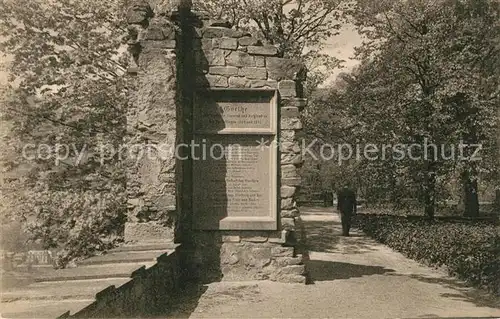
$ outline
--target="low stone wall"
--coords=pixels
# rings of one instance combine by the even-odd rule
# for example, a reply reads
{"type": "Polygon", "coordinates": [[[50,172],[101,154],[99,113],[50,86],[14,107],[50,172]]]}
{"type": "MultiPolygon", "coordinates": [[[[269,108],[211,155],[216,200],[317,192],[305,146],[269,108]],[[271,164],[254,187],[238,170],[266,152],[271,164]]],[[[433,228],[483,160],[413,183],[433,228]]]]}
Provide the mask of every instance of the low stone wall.
{"type": "Polygon", "coordinates": [[[208,282],[220,280],[235,281],[244,280],[269,280],[292,283],[306,283],[306,270],[304,260],[304,252],[300,250],[293,232],[285,231],[270,232],[266,231],[200,231],[193,234],[194,242],[190,249],[186,248],[183,254],[183,268],[188,271],[188,275],[204,282],[208,282]]]}
{"type": "Polygon", "coordinates": [[[182,280],[180,276],[178,260],[178,252],[176,248],[176,252],[166,253],[158,258],[155,265],[147,269],[141,268],[131,274],[131,280],[119,287],[111,286],[96,294],[96,300],[91,304],[72,316],[67,313],[59,318],[111,318],[138,317],[160,315],[166,314],[176,297],[179,285],[182,280]]]}

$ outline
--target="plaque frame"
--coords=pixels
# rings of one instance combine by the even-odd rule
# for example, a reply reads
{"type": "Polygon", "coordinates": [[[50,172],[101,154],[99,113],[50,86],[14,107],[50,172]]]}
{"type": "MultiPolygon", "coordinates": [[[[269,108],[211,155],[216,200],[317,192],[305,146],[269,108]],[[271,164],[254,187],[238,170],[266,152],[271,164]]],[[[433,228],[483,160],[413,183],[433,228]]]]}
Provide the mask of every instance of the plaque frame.
{"type": "MultiPolygon", "coordinates": [[[[230,135],[239,136],[254,135],[270,138],[277,142],[279,138],[278,129],[279,121],[279,91],[275,89],[219,88],[207,88],[196,92],[194,97],[193,116],[192,126],[193,130],[193,139],[197,140],[207,135],[230,135]],[[245,97],[263,96],[269,98],[270,127],[266,129],[240,128],[231,128],[219,130],[201,130],[197,128],[197,124],[196,117],[200,115],[199,111],[208,95],[213,99],[230,96],[235,103],[245,101],[245,97]],[[235,96],[240,99],[234,100],[235,96]]],[[[229,211],[226,217],[221,219],[216,222],[210,220],[209,216],[200,216],[203,211],[203,203],[196,203],[195,188],[200,187],[199,183],[193,183],[192,188],[193,230],[266,230],[271,231],[278,230],[278,219],[281,203],[279,197],[279,148],[271,146],[269,149],[271,160],[268,167],[268,180],[271,187],[268,192],[269,196],[269,213],[265,216],[253,216],[251,211],[248,212],[248,216],[231,216],[229,211]]],[[[195,173],[195,160],[192,167],[193,175],[195,173]]]]}
{"type": "Polygon", "coordinates": [[[194,134],[237,134],[260,135],[277,135],[278,123],[278,90],[272,89],[224,88],[213,88],[197,91],[194,98],[193,127],[194,134]],[[201,104],[208,99],[217,99],[217,97],[227,98],[229,97],[232,99],[239,97],[244,98],[249,96],[254,98],[257,97],[264,97],[269,98],[270,128],[226,128],[219,130],[207,130],[197,127],[199,124],[197,117],[200,113],[201,104]]]}

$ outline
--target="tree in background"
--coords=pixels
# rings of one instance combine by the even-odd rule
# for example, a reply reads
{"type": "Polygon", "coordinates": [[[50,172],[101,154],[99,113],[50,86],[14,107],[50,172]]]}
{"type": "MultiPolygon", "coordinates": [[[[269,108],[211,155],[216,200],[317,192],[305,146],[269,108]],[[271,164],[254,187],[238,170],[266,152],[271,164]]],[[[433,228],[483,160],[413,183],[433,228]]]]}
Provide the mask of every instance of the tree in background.
{"type": "MultiPolygon", "coordinates": [[[[361,172],[370,179],[370,189],[377,189],[376,196],[396,202],[413,193],[424,207],[425,214],[432,218],[439,199],[445,196],[439,193],[455,171],[461,172],[463,183],[466,215],[476,216],[479,210],[477,183],[479,176],[493,172],[498,164],[495,148],[496,116],[499,94],[499,11],[499,3],[482,0],[425,1],[419,0],[401,2],[388,0],[379,2],[359,1],[350,13],[359,30],[366,38],[364,45],[357,49],[357,54],[362,63],[357,73],[347,77],[347,89],[338,97],[333,98],[328,109],[310,111],[315,134],[333,135],[323,113],[339,114],[342,119],[334,122],[341,126],[332,130],[349,132],[352,143],[397,144],[413,144],[458,145],[461,141],[466,144],[483,144],[482,161],[463,161],[458,158],[458,153],[448,160],[451,151],[430,148],[426,157],[424,152],[421,160],[381,161],[364,161],[361,172]]],[[[472,149],[465,149],[465,157],[472,155],[472,149]]]]}

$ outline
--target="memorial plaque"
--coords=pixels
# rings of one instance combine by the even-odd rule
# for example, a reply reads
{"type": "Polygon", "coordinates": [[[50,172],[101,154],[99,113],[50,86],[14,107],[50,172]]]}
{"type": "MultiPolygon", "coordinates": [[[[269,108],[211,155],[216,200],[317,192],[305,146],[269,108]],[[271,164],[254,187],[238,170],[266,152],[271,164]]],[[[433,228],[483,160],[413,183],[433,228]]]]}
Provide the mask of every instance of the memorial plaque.
{"type": "Polygon", "coordinates": [[[277,230],[278,195],[277,190],[277,180],[278,150],[273,146],[276,138],[274,131],[277,114],[277,105],[272,103],[274,92],[251,92],[250,97],[247,101],[244,94],[235,95],[239,98],[228,103],[225,95],[215,94],[214,104],[223,112],[213,114],[213,120],[209,120],[208,113],[199,108],[195,116],[205,117],[195,134],[196,149],[193,153],[193,194],[194,224],[196,229],[253,230],[277,230]],[[255,96],[267,96],[267,102],[261,102],[255,96]],[[254,115],[255,120],[245,120],[249,117],[237,115],[254,115]],[[215,101],[222,97],[222,102],[215,101]]]}
{"type": "Polygon", "coordinates": [[[230,90],[228,91],[213,91],[204,94],[200,94],[196,103],[197,109],[195,112],[195,132],[200,133],[214,133],[223,134],[246,133],[252,134],[267,133],[275,133],[276,129],[276,95],[274,91],[242,91],[230,90]]]}

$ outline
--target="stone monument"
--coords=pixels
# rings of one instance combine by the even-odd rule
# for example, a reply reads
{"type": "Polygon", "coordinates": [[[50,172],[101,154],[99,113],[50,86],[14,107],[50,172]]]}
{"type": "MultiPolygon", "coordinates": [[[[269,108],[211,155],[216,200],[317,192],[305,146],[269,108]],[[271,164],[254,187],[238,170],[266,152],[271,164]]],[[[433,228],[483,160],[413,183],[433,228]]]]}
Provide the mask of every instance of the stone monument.
{"type": "Polygon", "coordinates": [[[302,163],[301,148],[295,133],[303,128],[298,115],[307,104],[301,93],[306,70],[302,64],[279,56],[277,47],[259,39],[250,33],[232,28],[225,22],[211,20],[202,14],[192,11],[188,2],[183,2],[173,10],[162,11],[160,7],[141,1],[132,6],[128,15],[131,59],[130,78],[133,84],[131,103],[128,113],[129,144],[142,145],[159,155],[159,150],[174,149],[167,157],[157,156],[129,160],[129,213],[125,236],[127,241],[163,241],[174,240],[182,245],[181,256],[184,274],[204,280],[246,280],[263,279],[304,283],[306,271],[299,236],[300,217],[295,199],[296,189],[301,182],[296,170],[302,163]]]}

